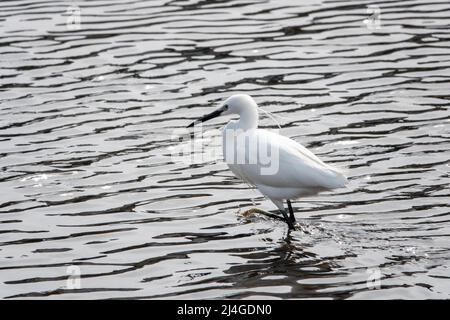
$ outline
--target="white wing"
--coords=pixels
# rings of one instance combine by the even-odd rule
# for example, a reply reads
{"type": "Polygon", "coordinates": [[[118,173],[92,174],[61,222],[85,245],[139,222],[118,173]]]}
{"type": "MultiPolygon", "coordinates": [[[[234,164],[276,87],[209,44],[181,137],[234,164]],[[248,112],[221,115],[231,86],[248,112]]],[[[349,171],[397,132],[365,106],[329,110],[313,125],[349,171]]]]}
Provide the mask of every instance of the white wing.
{"type": "Polygon", "coordinates": [[[263,185],[281,188],[316,188],[331,189],[344,187],[347,182],[346,177],[336,169],[326,164],[300,144],[286,137],[261,129],[254,129],[250,141],[256,139],[266,145],[272,152],[269,165],[273,167],[265,172],[271,172],[266,174],[261,169],[261,164],[250,162],[248,146],[240,144],[236,148],[236,154],[246,154],[245,163],[239,162],[227,162],[233,173],[248,183],[254,185],[263,185]]]}

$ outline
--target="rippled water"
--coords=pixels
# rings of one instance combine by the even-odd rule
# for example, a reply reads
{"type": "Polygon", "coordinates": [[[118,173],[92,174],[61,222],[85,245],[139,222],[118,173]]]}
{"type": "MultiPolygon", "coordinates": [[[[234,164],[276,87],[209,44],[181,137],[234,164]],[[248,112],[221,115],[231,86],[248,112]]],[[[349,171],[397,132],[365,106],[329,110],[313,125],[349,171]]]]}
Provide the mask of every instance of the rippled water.
{"type": "MultiPolygon", "coordinates": [[[[34,1],[1,1],[0,24],[1,111],[0,124],[0,296],[4,298],[43,297],[72,299],[91,298],[450,298],[450,219],[449,204],[450,112],[450,1],[378,1],[373,9],[368,1],[253,1],[34,1]],[[182,128],[233,93],[250,93],[264,110],[272,112],[282,127],[281,133],[302,143],[326,161],[347,171],[350,187],[293,202],[301,228],[288,235],[285,223],[258,215],[246,217],[241,213],[254,206],[273,211],[275,206],[234,177],[221,160],[190,164],[172,161],[171,150],[180,143],[172,138],[173,129],[182,128]]],[[[261,127],[276,128],[274,121],[262,114],[261,127]]],[[[221,127],[228,119],[223,118],[205,127],[206,131],[221,127]]]]}

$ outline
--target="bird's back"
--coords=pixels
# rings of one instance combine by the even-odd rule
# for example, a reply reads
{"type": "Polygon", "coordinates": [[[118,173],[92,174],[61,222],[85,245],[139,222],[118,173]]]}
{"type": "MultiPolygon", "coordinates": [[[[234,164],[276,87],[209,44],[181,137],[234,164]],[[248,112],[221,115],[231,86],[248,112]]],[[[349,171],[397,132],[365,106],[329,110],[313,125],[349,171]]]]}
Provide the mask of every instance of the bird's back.
{"type": "MultiPolygon", "coordinates": [[[[235,159],[225,159],[231,170],[240,178],[252,185],[259,186],[265,186],[273,188],[297,188],[299,191],[299,196],[309,190],[314,190],[318,191],[343,187],[347,184],[347,178],[338,170],[326,164],[311,152],[300,144],[291,139],[263,129],[255,129],[245,132],[249,139],[249,143],[246,144],[238,143],[234,140],[224,138],[224,144],[231,144],[234,146],[228,146],[228,150],[234,149],[235,154],[245,154],[245,162],[235,159]],[[256,143],[258,144],[258,163],[253,162],[250,155],[256,143]],[[267,169],[267,161],[269,158],[271,168],[267,169]],[[270,158],[266,157],[270,149],[270,158]],[[261,170],[264,166],[267,170],[261,170]]],[[[224,146],[224,155],[226,155],[226,147],[224,146]]]]}
{"type": "Polygon", "coordinates": [[[325,163],[321,160],[309,150],[299,143],[287,137],[275,134],[276,133],[269,132],[269,134],[273,140],[277,140],[277,143],[282,145],[280,148],[280,163],[284,163],[285,168],[279,168],[285,170],[293,169],[302,182],[306,180],[312,184],[323,188],[332,189],[344,187],[348,182],[346,177],[340,170],[325,163]],[[305,177],[305,172],[308,172],[307,177],[305,177]],[[282,159],[289,159],[286,161],[282,159]]]}

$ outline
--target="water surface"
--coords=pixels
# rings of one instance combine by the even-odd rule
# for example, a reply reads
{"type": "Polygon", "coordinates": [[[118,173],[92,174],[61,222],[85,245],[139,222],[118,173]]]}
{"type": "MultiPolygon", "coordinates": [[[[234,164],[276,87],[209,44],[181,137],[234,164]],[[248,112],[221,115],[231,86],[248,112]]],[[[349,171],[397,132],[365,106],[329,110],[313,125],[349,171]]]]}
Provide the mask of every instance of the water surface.
{"type": "MultiPolygon", "coordinates": [[[[450,111],[450,3],[446,1],[380,1],[368,12],[369,1],[296,1],[292,0],[196,1],[20,1],[2,1],[0,5],[0,160],[0,297],[9,298],[101,299],[106,298],[238,298],[417,299],[450,297],[450,214],[449,205],[450,111]],[[208,160],[192,164],[172,160],[172,150],[180,143],[172,138],[173,129],[181,129],[235,92],[251,94],[263,109],[273,113],[282,127],[281,133],[303,144],[324,160],[347,171],[350,187],[293,202],[300,229],[288,235],[285,223],[260,216],[242,216],[242,212],[255,206],[273,211],[274,205],[233,176],[222,161],[208,160]],[[70,282],[79,270],[81,274],[80,286],[70,287],[70,282]]],[[[222,118],[204,128],[208,133],[223,126],[229,119],[222,118]]],[[[277,128],[273,120],[261,115],[262,128],[277,128]]]]}

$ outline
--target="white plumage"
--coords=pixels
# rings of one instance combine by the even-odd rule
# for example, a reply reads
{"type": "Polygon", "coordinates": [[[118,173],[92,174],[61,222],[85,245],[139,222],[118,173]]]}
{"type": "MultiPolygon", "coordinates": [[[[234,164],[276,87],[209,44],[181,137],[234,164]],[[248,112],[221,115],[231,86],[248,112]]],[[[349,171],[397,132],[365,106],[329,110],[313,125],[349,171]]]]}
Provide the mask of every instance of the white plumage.
{"type": "Polygon", "coordinates": [[[281,211],[291,230],[295,220],[291,205],[289,200],[316,194],[322,191],[338,188],[345,187],[347,179],[340,171],[326,164],[298,142],[270,131],[258,128],[258,109],[254,100],[249,95],[234,95],[227,99],[221,108],[199,119],[201,121],[205,121],[220,115],[237,114],[241,117],[236,121],[230,121],[223,130],[223,152],[225,160],[231,170],[235,175],[249,184],[256,187],[260,192],[271,200],[281,211]],[[282,201],[287,199],[290,211],[290,218],[288,218],[282,201]],[[267,150],[273,151],[267,157],[267,150]],[[273,165],[272,170],[268,170],[269,166],[273,165]],[[264,174],[264,167],[266,172],[270,174],[264,174]]]}

